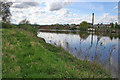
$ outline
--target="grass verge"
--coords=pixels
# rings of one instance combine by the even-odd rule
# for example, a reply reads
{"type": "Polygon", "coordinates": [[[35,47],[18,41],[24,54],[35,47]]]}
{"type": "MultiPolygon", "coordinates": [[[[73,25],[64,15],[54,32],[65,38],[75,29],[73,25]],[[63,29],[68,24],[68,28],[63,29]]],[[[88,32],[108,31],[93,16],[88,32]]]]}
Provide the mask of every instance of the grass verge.
{"type": "Polygon", "coordinates": [[[31,32],[20,28],[11,28],[9,29],[3,29],[2,32],[2,74],[3,78],[109,78],[110,76],[105,69],[103,69],[98,65],[88,61],[84,61],[80,60],[77,59],[67,52],[62,49],[63,48],[56,47],[52,45],[45,43],[43,39],[37,38],[39,37],[34,36],[34,33],[31,32]]]}

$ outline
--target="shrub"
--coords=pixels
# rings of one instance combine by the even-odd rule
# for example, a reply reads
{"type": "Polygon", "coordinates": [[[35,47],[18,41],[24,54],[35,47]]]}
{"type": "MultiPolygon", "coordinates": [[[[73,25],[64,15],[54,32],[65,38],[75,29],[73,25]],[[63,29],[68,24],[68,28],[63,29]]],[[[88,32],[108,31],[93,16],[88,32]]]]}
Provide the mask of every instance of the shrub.
{"type": "Polygon", "coordinates": [[[21,28],[28,31],[33,32],[36,36],[37,34],[37,30],[39,29],[35,26],[31,26],[30,24],[20,24],[19,23],[18,28],[21,28]]]}
{"type": "Polygon", "coordinates": [[[2,23],[2,28],[16,28],[16,26],[12,24],[8,23],[2,23]]]}
{"type": "Polygon", "coordinates": [[[70,28],[70,30],[74,30],[77,29],[76,26],[74,26],[70,28]]]}
{"type": "Polygon", "coordinates": [[[80,22],[80,28],[78,29],[85,31],[87,30],[90,25],[90,24],[85,21],[84,20],[81,24],[80,22]]]}

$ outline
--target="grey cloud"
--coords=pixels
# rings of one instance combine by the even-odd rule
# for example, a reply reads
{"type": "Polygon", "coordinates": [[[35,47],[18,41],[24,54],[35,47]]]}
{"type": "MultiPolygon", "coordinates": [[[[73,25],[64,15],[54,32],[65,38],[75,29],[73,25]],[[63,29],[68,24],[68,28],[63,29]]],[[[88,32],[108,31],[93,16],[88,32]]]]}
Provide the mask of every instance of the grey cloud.
{"type": "Polygon", "coordinates": [[[17,8],[27,8],[37,6],[41,4],[37,2],[21,2],[23,3],[16,4],[12,7],[17,8]]]}
{"type": "Polygon", "coordinates": [[[52,11],[56,11],[62,9],[62,7],[63,7],[61,2],[51,2],[53,3],[48,4],[49,10],[52,11]]]}
{"type": "Polygon", "coordinates": [[[49,2],[48,1],[47,6],[50,12],[51,11],[56,11],[61,9],[65,7],[70,5],[72,3],[68,1],[67,2],[65,1],[61,2],[59,1],[57,2],[49,2]]]}

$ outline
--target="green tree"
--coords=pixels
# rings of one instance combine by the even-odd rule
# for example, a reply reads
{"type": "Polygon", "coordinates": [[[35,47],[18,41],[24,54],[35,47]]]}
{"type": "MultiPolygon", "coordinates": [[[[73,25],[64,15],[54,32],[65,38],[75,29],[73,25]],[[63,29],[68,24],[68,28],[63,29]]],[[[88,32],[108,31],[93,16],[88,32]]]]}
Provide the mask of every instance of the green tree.
{"type": "Polygon", "coordinates": [[[10,23],[10,19],[12,15],[11,16],[10,9],[10,8],[13,3],[11,2],[6,2],[0,1],[0,16],[2,17],[2,21],[5,23],[10,23]]]}
{"type": "Polygon", "coordinates": [[[57,26],[56,27],[56,29],[60,29],[60,25],[61,24],[57,23],[53,25],[57,26]]]}
{"type": "Polygon", "coordinates": [[[118,28],[118,23],[116,21],[115,26],[115,28],[118,28]]]}
{"type": "Polygon", "coordinates": [[[100,24],[103,25],[103,23],[100,24]]]}
{"type": "Polygon", "coordinates": [[[18,24],[29,24],[30,23],[27,19],[25,19],[23,20],[18,24]]]}
{"type": "Polygon", "coordinates": [[[84,20],[81,24],[80,22],[80,26],[79,29],[84,31],[87,30],[90,25],[90,24],[85,21],[84,20]]]}
{"type": "Polygon", "coordinates": [[[114,23],[110,23],[112,29],[113,27],[114,29],[114,23]]]}
{"type": "Polygon", "coordinates": [[[70,28],[70,30],[74,30],[77,29],[75,25],[74,26],[70,28]]]}

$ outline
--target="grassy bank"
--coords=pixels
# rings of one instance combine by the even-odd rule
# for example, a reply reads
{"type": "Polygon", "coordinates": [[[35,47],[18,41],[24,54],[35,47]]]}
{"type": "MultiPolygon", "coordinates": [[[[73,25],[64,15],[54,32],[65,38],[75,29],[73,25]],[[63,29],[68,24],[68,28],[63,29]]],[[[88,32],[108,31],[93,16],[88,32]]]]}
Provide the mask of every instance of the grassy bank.
{"type": "Polygon", "coordinates": [[[99,66],[93,63],[92,62],[79,60],[73,57],[72,55],[65,51],[61,48],[53,46],[44,42],[44,40],[39,38],[35,36],[35,34],[28,30],[25,30],[21,28],[10,28],[8,29],[3,29],[2,32],[2,74],[3,78],[91,78],[101,78],[99,77],[103,78],[110,77],[110,75],[103,69],[99,66]]]}

